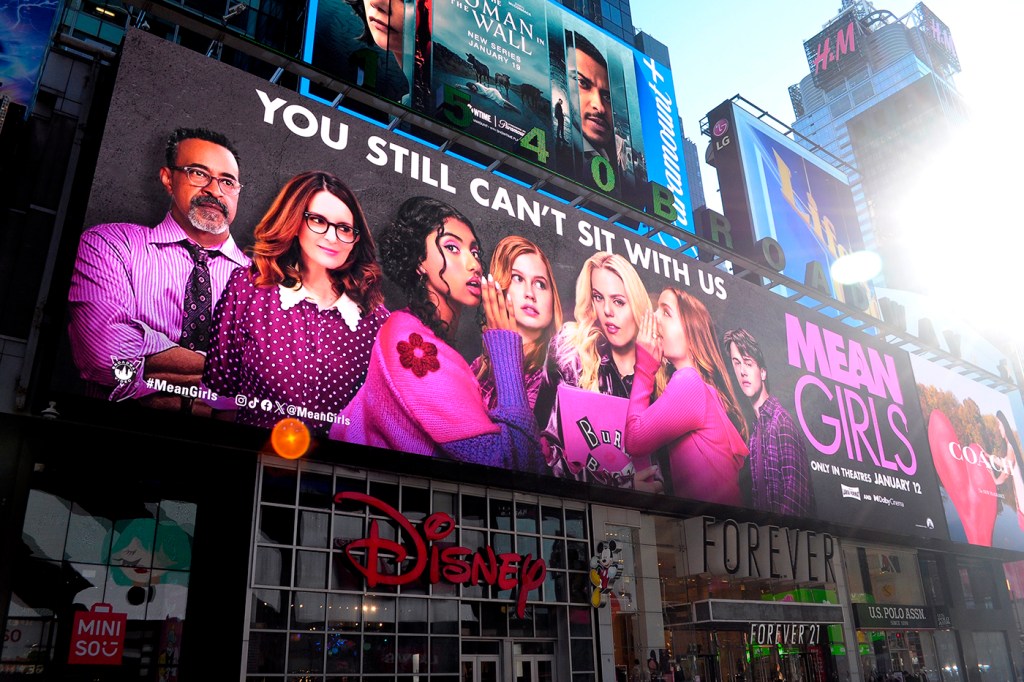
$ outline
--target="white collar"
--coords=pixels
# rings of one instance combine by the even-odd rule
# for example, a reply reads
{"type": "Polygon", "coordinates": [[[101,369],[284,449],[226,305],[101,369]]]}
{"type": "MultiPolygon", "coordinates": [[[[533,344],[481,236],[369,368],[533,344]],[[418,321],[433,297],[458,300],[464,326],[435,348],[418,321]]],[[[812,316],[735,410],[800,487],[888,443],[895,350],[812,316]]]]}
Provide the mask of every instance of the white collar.
{"type": "MultiPolygon", "coordinates": [[[[319,309],[328,309],[333,308],[337,309],[350,329],[355,331],[361,319],[361,315],[358,305],[346,294],[342,294],[334,303],[319,309]]],[[[317,303],[315,297],[300,284],[292,289],[279,284],[279,295],[282,309],[287,310],[305,300],[317,303]]]]}

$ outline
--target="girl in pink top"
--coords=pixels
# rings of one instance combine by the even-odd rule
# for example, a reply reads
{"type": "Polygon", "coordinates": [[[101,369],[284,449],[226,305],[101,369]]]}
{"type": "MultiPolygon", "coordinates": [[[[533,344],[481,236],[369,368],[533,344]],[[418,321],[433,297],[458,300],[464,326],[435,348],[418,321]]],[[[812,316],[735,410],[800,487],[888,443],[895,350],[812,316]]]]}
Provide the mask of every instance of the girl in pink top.
{"type": "Polygon", "coordinates": [[[635,456],[653,452],[663,446],[668,446],[672,493],[678,497],[737,506],[743,504],[737,477],[747,455],[746,426],[717,345],[711,317],[703,304],[688,293],[668,287],[660,295],[656,311],[647,313],[641,323],[637,338],[637,355],[626,425],[625,446],[635,456]],[[672,374],[662,394],[652,399],[656,374],[664,361],[668,363],[672,374]]]}

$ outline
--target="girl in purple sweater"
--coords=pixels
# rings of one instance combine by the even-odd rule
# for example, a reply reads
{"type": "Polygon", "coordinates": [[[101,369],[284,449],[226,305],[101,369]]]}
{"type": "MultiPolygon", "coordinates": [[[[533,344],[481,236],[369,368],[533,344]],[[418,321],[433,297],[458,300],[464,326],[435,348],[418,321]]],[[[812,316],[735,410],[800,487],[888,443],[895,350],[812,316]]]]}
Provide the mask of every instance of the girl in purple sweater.
{"type": "MultiPolygon", "coordinates": [[[[518,332],[524,341],[525,383],[531,410],[535,405],[543,377],[546,354],[549,342],[562,325],[562,309],[549,260],[536,244],[519,235],[510,235],[502,239],[496,246],[491,258],[491,269],[494,280],[507,294],[518,332]]],[[[496,408],[497,400],[494,378],[489,357],[483,353],[473,361],[471,367],[480,383],[485,405],[490,409],[496,408]]]]}
{"type": "Polygon", "coordinates": [[[663,446],[668,446],[673,495],[690,499],[740,506],[742,502],[738,478],[748,452],[746,426],[718,348],[711,318],[705,306],[689,293],[673,288],[665,288],[659,297],[656,311],[646,313],[641,323],[637,338],[637,354],[626,424],[625,441],[626,450],[635,455],[650,453],[663,446]],[[668,363],[672,372],[664,391],[651,403],[656,374],[664,361],[668,363]]]}
{"type": "Polygon", "coordinates": [[[518,470],[540,471],[538,432],[525,392],[523,365],[523,345],[502,290],[484,272],[478,238],[469,220],[450,205],[429,197],[411,197],[401,205],[393,222],[380,232],[378,241],[384,274],[405,292],[409,306],[392,314],[379,332],[371,352],[366,382],[331,431],[331,437],[361,444],[518,470]],[[475,310],[482,302],[485,315],[484,346],[491,360],[497,394],[496,407],[489,411],[484,407],[478,383],[465,359],[449,344],[465,309],[475,310]]]}

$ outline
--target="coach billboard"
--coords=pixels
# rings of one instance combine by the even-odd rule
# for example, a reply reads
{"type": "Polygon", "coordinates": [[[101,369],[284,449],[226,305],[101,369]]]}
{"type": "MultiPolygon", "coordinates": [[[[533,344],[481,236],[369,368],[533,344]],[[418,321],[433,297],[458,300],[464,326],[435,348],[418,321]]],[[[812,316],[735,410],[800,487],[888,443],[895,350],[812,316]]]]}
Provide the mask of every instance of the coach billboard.
{"type": "Polygon", "coordinates": [[[867,310],[874,304],[866,284],[844,285],[834,282],[830,274],[831,265],[841,256],[862,249],[862,239],[848,179],[843,173],[757,118],[731,100],[722,103],[708,114],[714,165],[718,175],[725,215],[731,226],[731,234],[736,250],[796,280],[801,281],[857,308],[867,310]]]}
{"type": "MultiPolygon", "coordinates": [[[[381,3],[358,0],[310,1],[304,57],[313,66],[525,160],[693,232],[674,85],[668,68],[549,0],[455,0],[381,3]]],[[[303,93],[331,103],[338,94],[304,80],[303,93]]]]}
{"type": "Polygon", "coordinates": [[[929,451],[941,488],[941,497],[952,540],[977,545],[1024,551],[1024,457],[1015,417],[1021,410],[1020,394],[1005,394],[971,380],[937,364],[914,356],[912,362],[918,386],[922,412],[927,422],[929,451]]]}
{"type": "Polygon", "coordinates": [[[718,504],[939,538],[947,533],[933,468],[926,462],[927,435],[907,354],[778,296],[595,217],[386,130],[139,31],[128,32],[70,285],[67,357],[75,360],[56,388],[271,429],[287,416],[299,420],[319,443],[345,442],[718,504]],[[190,91],[197,82],[218,82],[217,100],[199,100],[190,91]]]}

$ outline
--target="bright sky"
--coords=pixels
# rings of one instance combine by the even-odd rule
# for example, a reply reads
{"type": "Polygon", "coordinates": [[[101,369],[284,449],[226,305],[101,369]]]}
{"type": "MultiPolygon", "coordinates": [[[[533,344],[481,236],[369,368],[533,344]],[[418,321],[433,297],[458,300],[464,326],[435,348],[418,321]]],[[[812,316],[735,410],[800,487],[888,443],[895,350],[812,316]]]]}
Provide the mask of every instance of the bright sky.
{"type": "MultiPolygon", "coordinates": [[[[926,0],[926,5],[950,30],[962,68],[953,80],[972,113],[972,127],[961,136],[951,139],[939,158],[949,162],[929,167],[918,180],[918,191],[907,197],[905,225],[916,247],[906,255],[906,267],[928,268],[930,299],[979,328],[992,328],[1017,339],[1024,347],[1019,258],[1024,249],[1019,212],[1020,187],[1024,184],[1024,138],[1019,127],[1021,29],[1024,25],[1024,0],[926,0]]],[[[713,107],[737,94],[789,125],[795,120],[787,89],[809,73],[802,42],[813,37],[840,11],[840,0],[781,0],[775,3],[747,0],[631,0],[633,24],[668,46],[684,129],[702,158],[710,139],[700,133],[700,122],[713,107]]],[[[702,162],[702,180],[708,207],[721,211],[716,171],[702,162]]],[[[915,0],[876,0],[873,7],[902,17],[917,4],[915,0]]]]}
{"type": "MultiPolygon", "coordinates": [[[[703,157],[709,138],[700,134],[699,122],[715,105],[738,94],[788,125],[795,120],[787,89],[809,73],[802,43],[817,34],[840,10],[840,0],[781,0],[777,3],[745,0],[631,0],[633,24],[668,46],[685,131],[703,157]]],[[[1019,32],[1024,25],[1024,3],[1020,0],[928,0],[926,4],[950,29],[963,70],[954,80],[970,106],[977,110],[987,101],[1002,100],[1002,111],[1006,113],[1007,83],[999,80],[1018,81],[1012,74],[1021,65],[1019,32]]],[[[708,206],[721,211],[715,171],[704,164],[701,170],[708,206]]],[[[902,17],[918,3],[911,0],[876,0],[873,6],[902,17]]]]}

